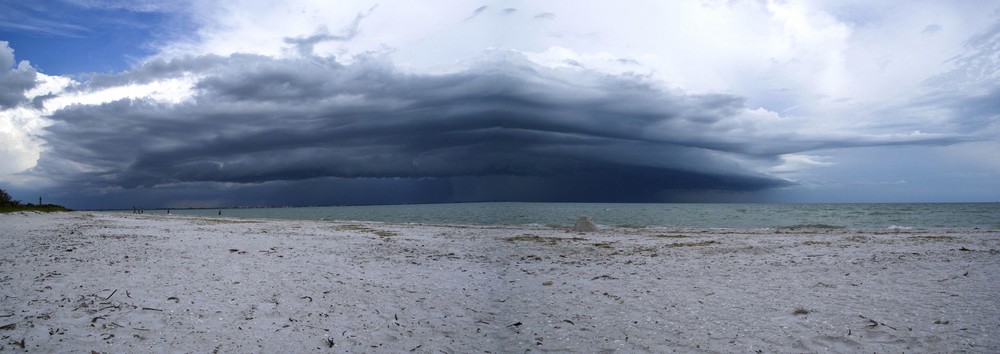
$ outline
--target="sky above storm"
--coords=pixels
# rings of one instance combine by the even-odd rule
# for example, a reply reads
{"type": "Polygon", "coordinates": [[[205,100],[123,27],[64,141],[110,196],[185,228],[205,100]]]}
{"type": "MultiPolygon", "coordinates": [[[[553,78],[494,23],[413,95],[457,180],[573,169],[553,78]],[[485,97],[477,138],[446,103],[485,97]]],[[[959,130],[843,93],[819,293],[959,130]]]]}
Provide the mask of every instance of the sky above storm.
{"type": "Polygon", "coordinates": [[[919,202],[1000,200],[1000,6],[994,1],[680,1],[543,1],[188,1],[53,0],[36,2],[0,2],[0,187],[25,202],[43,198],[75,208],[194,207],[496,201],[651,202],[919,202]]]}

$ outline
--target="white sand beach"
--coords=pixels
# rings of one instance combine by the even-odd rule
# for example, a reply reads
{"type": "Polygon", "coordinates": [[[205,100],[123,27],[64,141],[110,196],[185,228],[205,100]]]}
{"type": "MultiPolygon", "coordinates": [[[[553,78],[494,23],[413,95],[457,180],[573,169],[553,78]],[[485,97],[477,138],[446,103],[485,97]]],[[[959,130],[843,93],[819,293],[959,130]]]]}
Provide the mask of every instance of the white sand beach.
{"type": "Polygon", "coordinates": [[[626,352],[1000,352],[1000,230],[768,230],[604,229],[583,233],[543,227],[447,226],[341,222],[285,221],[77,212],[65,214],[0,214],[0,352],[424,352],[429,353],[626,352]]]}

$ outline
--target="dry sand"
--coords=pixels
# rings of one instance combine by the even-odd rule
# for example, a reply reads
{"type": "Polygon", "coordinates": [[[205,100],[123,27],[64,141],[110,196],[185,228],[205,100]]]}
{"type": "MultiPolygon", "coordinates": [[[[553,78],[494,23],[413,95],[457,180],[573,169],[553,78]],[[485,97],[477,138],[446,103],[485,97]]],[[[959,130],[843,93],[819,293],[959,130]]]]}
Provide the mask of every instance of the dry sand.
{"type": "Polygon", "coordinates": [[[87,352],[492,352],[1000,352],[1000,230],[711,230],[607,229],[585,233],[541,227],[444,226],[249,220],[76,212],[72,213],[0,215],[0,351],[87,352]]]}

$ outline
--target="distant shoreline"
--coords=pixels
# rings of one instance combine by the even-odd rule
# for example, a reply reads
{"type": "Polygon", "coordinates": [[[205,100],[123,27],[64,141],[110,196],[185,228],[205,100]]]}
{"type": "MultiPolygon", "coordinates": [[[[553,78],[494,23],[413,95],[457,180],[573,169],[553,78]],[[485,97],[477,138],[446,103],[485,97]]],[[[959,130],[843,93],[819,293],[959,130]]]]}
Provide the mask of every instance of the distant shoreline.
{"type": "MultiPolygon", "coordinates": [[[[146,213],[165,214],[168,209],[173,215],[218,216],[220,211],[225,217],[296,220],[344,220],[426,224],[547,225],[572,225],[579,216],[591,216],[598,225],[617,227],[668,227],[752,229],[757,228],[784,229],[790,228],[857,229],[960,228],[1000,228],[1000,203],[922,203],[862,204],[747,204],[725,203],[697,204],[671,203],[538,203],[498,202],[494,203],[462,203],[297,207],[189,208],[145,209],[146,213]]],[[[131,212],[131,209],[119,210],[103,210],[107,212],[131,212]]]]}
{"type": "MultiPolygon", "coordinates": [[[[189,207],[161,207],[145,208],[145,210],[195,210],[260,209],[309,208],[340,207],[402,206],[427,206],[456,204],[454,205],[473,204],[592,204],[627,205],[631,204],[654,205],[920,205],[943,204],[1000,204],[1000,201],[980,202],[764,202],[744,203],[722,202],[704,202],[700,203],[682,202],[560,202],[538,201],[458,201],[453,202],[407,203],[381,204],[335,204],[313,205],[294,205],[252,206],[248,205],[242,206],[189,207]]],[[[96,211],[100,212],[107,211],[131,211],[133,208],[85,208],[74,210],[85,211],[96,211]]]]}

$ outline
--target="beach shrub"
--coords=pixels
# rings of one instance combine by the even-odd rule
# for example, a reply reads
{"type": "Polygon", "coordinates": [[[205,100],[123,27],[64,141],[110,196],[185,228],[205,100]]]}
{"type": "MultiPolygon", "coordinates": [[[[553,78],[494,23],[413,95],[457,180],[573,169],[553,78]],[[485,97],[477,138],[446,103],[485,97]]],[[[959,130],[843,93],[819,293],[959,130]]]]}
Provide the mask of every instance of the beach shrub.
{"type": "Polygon", "coordinates": [[[20,202],[16,200],[13,200],[11,196],[4,190],[0,187],[0,207],[15,207],[20,205],[20,202]]]}
{"type": "Polygon", "coordinates": [[[4,190],[0,188],[0,213],[5,213],[23,211],[52,212],[61,211],[71,211],[63,206],[52,204],[46,204],[36,205],[31,203],[23,204],[19,201],[15,200],[4,190]]]}

